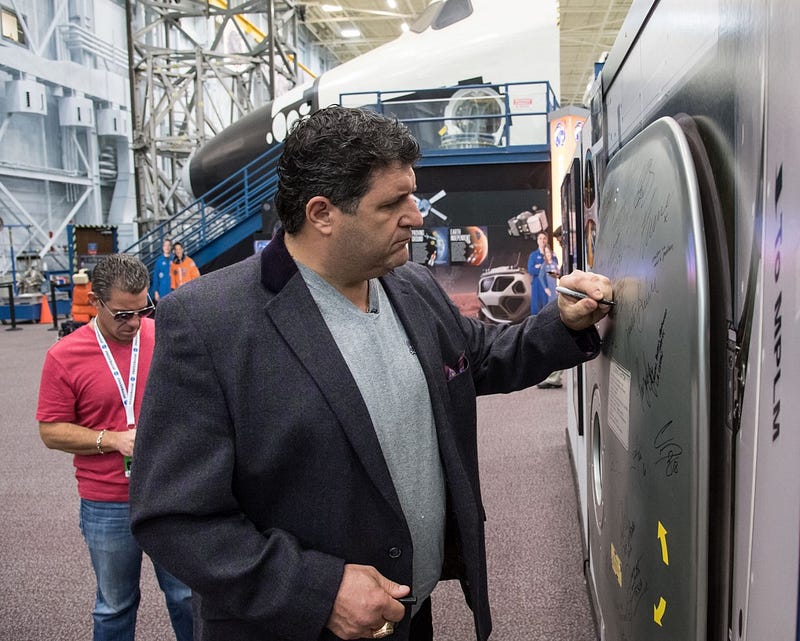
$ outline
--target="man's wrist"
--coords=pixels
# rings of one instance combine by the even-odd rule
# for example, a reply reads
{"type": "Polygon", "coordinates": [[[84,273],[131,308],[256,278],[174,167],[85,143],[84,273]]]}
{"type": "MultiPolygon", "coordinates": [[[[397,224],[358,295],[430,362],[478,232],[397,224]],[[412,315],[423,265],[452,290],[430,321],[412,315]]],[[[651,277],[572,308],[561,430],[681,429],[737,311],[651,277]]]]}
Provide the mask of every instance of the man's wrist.
{"type": "Polygon", "coordinates": [[[97,436],[96,441],[96,448],[101,455],[106,453],[103,448],[102,444],[104,436],[106,432],[106,429],[102,429],[97,436]]]}
{"type": "Polygon", "coordinates": [[[593,356],[597,354],[602,344],[602,341],[594,324],[582,330],[575,330],[569,327],[565,326],[580,350],[587,356],[593,356]]]}

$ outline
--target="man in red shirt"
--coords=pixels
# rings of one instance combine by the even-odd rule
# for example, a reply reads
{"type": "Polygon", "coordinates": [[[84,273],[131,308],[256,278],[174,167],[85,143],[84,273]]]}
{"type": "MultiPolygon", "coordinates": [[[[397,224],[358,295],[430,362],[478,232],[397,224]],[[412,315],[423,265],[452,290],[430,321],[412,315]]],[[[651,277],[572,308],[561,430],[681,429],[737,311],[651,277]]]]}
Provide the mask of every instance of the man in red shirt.
{"type": "MultiPolygon", "coordinates": [[[[98,311],[94,320],[66,336],[48,350],[42,373],[37,414],[41,437],[46,446],[73,454],[80,499],[80,526],[88,547],[97,581],[97,590],[94,611],[94,641],[133,641],[140,594],[139,586],[142,552],[130,533],[128,501],[129,469],[136,436],[136,423],[152,357],[155,339],[154,321],[148,318],[154,307],[148,293],[149,275],[146,267],[138,258],[118,254],[105,257],[94,267],[89,301],[98,311]]],[[[172,624],[178,641],[190,641],[192,637],[191,592],[186,586],[156,564],[157,581],[164,592],[172,624]]]]}

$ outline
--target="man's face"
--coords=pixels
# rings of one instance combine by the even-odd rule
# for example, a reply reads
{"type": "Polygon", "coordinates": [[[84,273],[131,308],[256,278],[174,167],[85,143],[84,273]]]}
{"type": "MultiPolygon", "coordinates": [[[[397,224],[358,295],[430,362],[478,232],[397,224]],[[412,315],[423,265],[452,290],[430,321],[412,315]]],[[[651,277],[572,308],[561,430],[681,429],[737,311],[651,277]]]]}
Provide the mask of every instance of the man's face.
{"type": "Polygon", "coordinates": [[[115,312],[128,311],[137,311],[145,309],[150,305],[147,288],[136,294],[131,294],[112,287],[109,296],[101,301],[96,295],[92,294],[91,302],[97,308],[97,315],[95,321],[98,325],[104,337],[120,343],[131,343],[141,324],[141,317],[137,314],[128,320],[122,321],[114,317],[115,312]]]}
{"type": "Polygon", "coordinates": [[[169,256],[171,253],[172,247],[172,243],[168,240],[164,240],[162,244],[162,249],[164,256],[169,256]]]}
{"type": "Polygon", "coordinates": [[[348,278],[365,279],[381,276],[396,267],[404,264],[409,258],[408,244],[411,237],[411,229],[422,225],[423,218],[412,196],[416,186],[415,174],[412,167],[399,165],[378,170],[373,173],[370,188],[361,200],[355,214],[347,214],[334,206],[334,223],[333,237],[338,246],[337,267],[343,270],[348,278]]]}

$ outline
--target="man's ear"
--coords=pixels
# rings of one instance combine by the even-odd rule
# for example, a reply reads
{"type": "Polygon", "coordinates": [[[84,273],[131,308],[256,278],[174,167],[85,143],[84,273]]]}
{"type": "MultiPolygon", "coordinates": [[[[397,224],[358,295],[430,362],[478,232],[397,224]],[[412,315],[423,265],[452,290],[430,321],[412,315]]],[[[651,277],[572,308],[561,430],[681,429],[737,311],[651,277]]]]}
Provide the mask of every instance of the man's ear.
{"type": "Polygon", "coordinates": [[[306,222],[323,235],[329,235],[331,230],[333,205],[328,198],[321,196],[315,196],[308,201],[306,205],[306,222]]]}

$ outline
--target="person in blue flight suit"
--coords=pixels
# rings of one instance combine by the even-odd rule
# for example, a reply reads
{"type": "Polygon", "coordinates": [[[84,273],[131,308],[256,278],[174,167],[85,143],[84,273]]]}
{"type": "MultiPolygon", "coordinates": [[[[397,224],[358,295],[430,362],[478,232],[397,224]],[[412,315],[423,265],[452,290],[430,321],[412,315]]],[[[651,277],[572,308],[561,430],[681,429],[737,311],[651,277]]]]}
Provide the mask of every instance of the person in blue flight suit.
{"type": "Polygon", "coordinates": [[[539,231],[536,236],[538,248],[531,253],[528,260],[527,270],[531,277],[531,314],[535,316],[547,303],[547,296],[539,278],[540,270],[545,262],[545,256],[544,252],[545,248],[548,244],[548,237],[545,231],[539,231]]]}
{"type": "Polygon", "coordinates": [[[170,293],[171,289],[170,271],[172,259],[172,243],[169,238],[165,238],[162,244],[162,255],[157,258],[154,267],[152,282],[152,298],[156,303],[163,297],[170,293]]]}
{"type": "Polygon", "coordinates": [[[539,271],[539,278],[540,284],[544,291],[546,296],[546,301],[549,302],[557,298],[556,288],[557,284],[557,279],[560,275],[558,261],[557,257],[553,253],[549,245],[545,245],[544,254],[544,261],[542,266],[539,271]]]}

